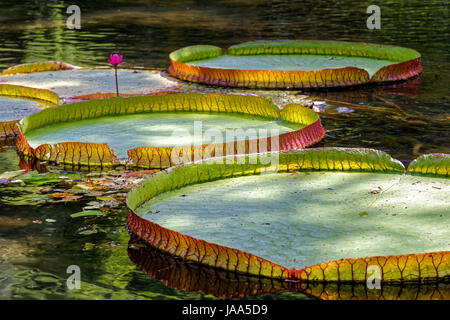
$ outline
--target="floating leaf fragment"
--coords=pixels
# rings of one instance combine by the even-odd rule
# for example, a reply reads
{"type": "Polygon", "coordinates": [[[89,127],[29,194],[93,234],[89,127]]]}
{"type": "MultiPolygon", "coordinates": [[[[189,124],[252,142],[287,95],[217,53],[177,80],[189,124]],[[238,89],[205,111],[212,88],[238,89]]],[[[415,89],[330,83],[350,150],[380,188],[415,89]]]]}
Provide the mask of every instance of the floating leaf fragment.
{"type": "Polygon", "coordinates": [[[56,198],[63,198],[68,196],[72,196],[75,194],[71,193],[55,193],[51,195],[53,196],[51,197],[56,198]]]}
{"type": "Polygon", "coordinates": [[[83,250],[91,250],[95,248],[95,244],[93,243],[87,242],[87,244],[86,242],[83,250]]]}
{"type": "Polygon", "coordinates": [[[72,214],[70,216],[73,218],[81,217],[85,216],[102,215],[106,213],[99,210],[91,210],[89,211],[84,211],[72,214]]]}
{"type": "Polygon", "coordinates": [[[102,197],[97,197],[98,200],[105,201],[116,201],[116,199],[112,197],[108,196],[100,196],[102,197]]]}

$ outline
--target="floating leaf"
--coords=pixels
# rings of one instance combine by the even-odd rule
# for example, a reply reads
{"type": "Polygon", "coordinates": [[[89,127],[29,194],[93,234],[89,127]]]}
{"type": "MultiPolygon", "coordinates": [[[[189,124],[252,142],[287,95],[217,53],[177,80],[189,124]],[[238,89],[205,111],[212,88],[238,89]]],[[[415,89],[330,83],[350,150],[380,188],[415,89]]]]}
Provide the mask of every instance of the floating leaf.
{"type": "Polygon", "coordinates": [[[448,188],[447,179],[435,177],[422,177],[420,186],[411,184],[419,178],[405,174],[403,164],[381,152],[368,149],[318,148],[278,154],[276,173],[260,175],[270,165],[251,161],[249,157],[238,157],[222,165],[211,160],[175,167],[148,177],[128,194],[127,205],[131,208],[127,224],[130,230],[156,248],[192,261],[223,269],[268,277],[312,281],[365,281],[369,266],[383,268],[383,282],[437,280],[450,274],[450,253],[447,249],[448,229],[437,213],[443,212],[447,199],[441,191],[432,187],[448,188]],[[383,200],[373,205],[371,210],[376,210],[382,219],[355,219],[351,212],[373,204],[373,197],[366,189],[375,184],[384,187],[383,200]],[[287,173],[291,170],[351,171],[345,172],[315,172],[293,175],[287,173]],[[164,207],[164,214],[145,214],[164,207]],[[394,218],[389,217],[392,210],[401,214],[394,218]],[[304,190],[291,192],[297,186],[303,186],[304,190]],[[331,184],[334,188],[333,192],[324,192],[331,184]],[[397,233],[389,231],[395,223],[397,233]],[[415,250],[423,253],[430,249],[434,252],[414,254],[415,250]],[[186,220],[180,212],[187,214],[190,218],[186,220]],[[405,208],[404,201],[412,204],[405,208]],[[271,224],[262,226],[261,221],[271,224]],[[189,197],[179,198],[187,193],[189,197]]]}
{"type": "Polygon", "coordinates": [[[55,93],[49,90],[29,87],[4,83],[0,83],[0,95],[16,97],[21,97],[37,99],[45,101],[54,105],[58,105],[59,101],[59,96],[55,93]]]}
{"type": "Polygon", "coordinates": [[[79,68],[75,66],[68,64],[64,62],[54,61],[49,61],[45,62],[40,62],[24,64],[18,65],[8,68],[2,72],[2,75],[8,75],[40,72],[56,71],[63,70],[69,70],[79,68]]]}
{"type": "Polygon", "coordinates": [[[86,216],[101,215],[107,213],[99,210],[90,210],[88,211],[84,211],[76,213],[69,215],[73,218],[82,217],[86,216]]]}
{"type": "Polygon", "coordinates": [[[170,55],[171,65],[168,71],[173,75],[183,80],[227,86],[267,88],[297,88],[336,87],[356,85],[371,82],[397,81],[413,77],[421,73],[420,54],[413,49],[364,43],[333,41],[286,40],[284,41],[254,41],[232,46],[224,50],[218,47],[209,45],[201,45],[191,46],[174,51],[170,55]]]}
{"type": "Polygon", "coordinates": [[[51,197],[56,198],[61,198],[69,196],[73,196],[75,194],[69,193],[55,193],[51,195],[53,196],[51,197]]]}
{"type": "Polygon", "coordinates": [[[116,201],[116,199],[112,197],[106,196],[100,196],[102,197],[97,197],[98,200],[105,201],[116,201]]]}
{"type": "Polygon", "coordinates": [[[22,124],[23,128],[16,141],[16,145],[20,153],[42,160],[58,163],[90,167],[95,166],[114,167],[120,164],[116,151],[121,159],[128,157],[127,164],[139,167],[160,169],[181,163],[228,154],[244,154],[274,150],[287,150],[304,148],[322,140],[326,136],[317,113],[308,108],[292,104],[284,107],[281,112],[272,102],[256,96],[217,94],[180,93],[155,96],[148,96],[94,100],[64,105],[44,110],[23,119],[22,124]],[[143,132],[142,128],[154,127],[148,122],[153,119],[159,127],[162,121],[185,130],[188,124],[194,133],[192,123],[203,118],[208,119],[203,125],[206,132],[208,124],[212,129],[222,128],[224,138],[191,136],[191,141],[186,141],[186,136],[173,138],[173,130],[166,131],[159,129],[143,132]],[[224,133],[232,121],[245,132],[249,128],[272,129],[261,137],[251,134],[243,135],[236,132],[237,137],[230,137],[224,133]],[[106,143],[82,142],[58,142],[79,139],[81,131],[85,137],[102,132],[96,140],[106,143]],[[137,128],[133,139],[117,139],[121,130],[130,131],[130,127],[137,128]],[[105,135],[113,125],[114,136],[105,135]],[[137,145],[150,145],[146,147],[132,148],[137,145]],[[192,144],[180,145],[180,141],[192,144]],[[91,134],[86,134],[89,130],[93,130],[91,134]],[[182,117],[179,112],[184,112],[182,117]]]}

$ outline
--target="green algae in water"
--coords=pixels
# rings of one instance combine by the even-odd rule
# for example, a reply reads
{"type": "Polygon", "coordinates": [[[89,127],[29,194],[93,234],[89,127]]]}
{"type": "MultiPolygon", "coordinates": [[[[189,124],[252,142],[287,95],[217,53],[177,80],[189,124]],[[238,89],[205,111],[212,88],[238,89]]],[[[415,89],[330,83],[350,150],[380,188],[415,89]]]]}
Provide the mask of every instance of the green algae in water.
{"type": "Polygon", "coordinates": [[[137,210],[140,215],[164,227],[204,240],[249,252],[289,268],[300,268],[331,260],[369,256],[417,253],[445,250],[450,249],[450,212],[448,198],[450,184],[448,179],[443,179],[386,174],[322,172],[291,174],[275,174],[228,179],[189,186],[163,194],[151,200],[137,210]],[[381,187],[384,192],[375,195],[370,192],[375,187],[381,187]],[[361,216],[361,211],[369,214],[361,216]]]}
{"type": "Polygon", "coordinates": [[[214,68],[248,70],[273,70],[290,71],[303,70],[307,71],[334,68],[355,67],[364,69],[369,73],[370,77],[383,67],[392,64],[398,63],[398,61],[362,57],[338,56],[310,55],[247,55],[243,56],[227,55],[222,55],[214,58],[187,62],[187,64],[196,66],[214,68]]]}
{"type": "MultiPolygon", "coordinates": [[[[225,142],[234,140],[233,132],[238,129],[246,130],[255,129],[256,137],[260,137],[259,129],[267,130],[267,136],[275,135],[300,129],[303,126],[279,120],[269,120],[261,117],[246,115],[229,115],[206,113],[195,113],[180,112],[176,113],[151,113],[113,116],[109,116],[70,122],[60,123],[37,129],[26,133],[26,137],[31,146],[35,148],[44,143],[52,144],[60,142],[86,142],[105,143],[112,147],[119,158],[126,158],[128,149],[145,146],[159,147],[171,146],[198,145],[219,142],[225,142]],[[216,141],[216,133],[224,140],[216,141]]],[[[250,138],[245,135],[241,140],[250,138]]]]}

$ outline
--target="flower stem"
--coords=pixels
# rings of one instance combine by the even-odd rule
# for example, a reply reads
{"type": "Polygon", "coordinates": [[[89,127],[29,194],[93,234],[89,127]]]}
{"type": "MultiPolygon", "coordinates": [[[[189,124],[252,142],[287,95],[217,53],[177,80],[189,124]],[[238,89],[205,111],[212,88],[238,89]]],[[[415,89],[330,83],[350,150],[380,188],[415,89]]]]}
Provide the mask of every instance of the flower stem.
{"type": "Polygon", "coordinates": [[[116,90],[117,96],[119,96],[118,81],[117,70],[117,66],[115,66],[115,74],[116,86],[116,90]]]}

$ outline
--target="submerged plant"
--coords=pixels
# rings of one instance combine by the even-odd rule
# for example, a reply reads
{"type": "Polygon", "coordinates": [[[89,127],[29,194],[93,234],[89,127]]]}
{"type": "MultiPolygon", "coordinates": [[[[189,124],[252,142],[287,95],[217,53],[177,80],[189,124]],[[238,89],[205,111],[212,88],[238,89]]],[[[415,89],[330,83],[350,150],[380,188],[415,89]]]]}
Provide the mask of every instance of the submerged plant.
{"type": "Polygon", "coordinates": [[[126,64],[126,62],[122,62],[123,56],[124,55],[119,55],[115,53],[110,55],[110,59],[108,59],[108,62],[114,66],[115,71],[116,89],[117,96],[119,96],[118,82],[117,71],[118,65],[122,65],[126,64]]]}

